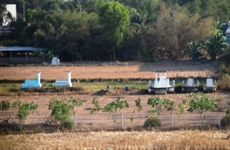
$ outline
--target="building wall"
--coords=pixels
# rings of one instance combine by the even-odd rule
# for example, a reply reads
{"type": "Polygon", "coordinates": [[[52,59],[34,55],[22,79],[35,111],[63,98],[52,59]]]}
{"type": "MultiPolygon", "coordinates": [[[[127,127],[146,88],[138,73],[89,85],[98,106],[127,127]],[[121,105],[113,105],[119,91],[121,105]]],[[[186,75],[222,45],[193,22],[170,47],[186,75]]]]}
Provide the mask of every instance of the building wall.
{"type": "Polygon", "coordinates": [[[4,13],[3,14],[3,26],[7,26],[12,20],[7,19],[7,17],[5,16],[9,11],[11,13],[12,17],[16,20],[17,19],[16,4],[7,4],[6,6],[6,10],[8,10],[4,13]]]}

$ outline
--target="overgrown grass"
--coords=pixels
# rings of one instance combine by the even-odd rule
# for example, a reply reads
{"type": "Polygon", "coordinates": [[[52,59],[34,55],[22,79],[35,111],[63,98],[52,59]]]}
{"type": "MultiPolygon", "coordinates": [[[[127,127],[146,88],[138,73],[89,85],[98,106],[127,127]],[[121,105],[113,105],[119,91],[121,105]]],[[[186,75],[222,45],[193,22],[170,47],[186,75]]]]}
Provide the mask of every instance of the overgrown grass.
{"type": "Polygon", "coordinates": [[[0,82],[0,93],[3,94],[21,94],[27,92],[46,92],[44,91],[51,92],[64,92],[68,91],[73,92],[78,92],[78,90],[81,90],[81,92],[90,93],[95,93],[99,91],[104,90],[106,89],[106,85],[109,84],[111,89],[118,88],[124,88],[127,86],[131,88],[134,88],[138,90],[147,89],[147,82],[145,81],[121,81],[111,80],[113,81],[109,81],[103,82],[104,81],[98,82],[99,81],[91,82],[92,81],[88,82],[87,81],[81,82],[77,82],[73,81],[73,86],[72,88],[64,87],[54,87],[52,86],[52,82],[48,81],[48,82],[43,81],[42,84],[42,88],[36,89],[21,89],[21,84],[23,83],[4,83],[0,82]]]}
{"type": "MultiPolygon", "coordinates": [[[[147,90],[147,88],[148,80],[137,79],[133,80],[125,79],[109,79],[111,80],[105,79],[92,79],[90,80],[84,79],[82,80],[72,80],[73,86],[72,88],[64,87],[54,87],[51,85],[55,82],[53,81],[42,81],[42,88],[36,89],[21,89],[21,85],[24,81],[18,82],[20,81],[14,82],[8,82],[0,81],[0,94],[22,94],[28,92],[65,92],[70,91],[68,92],[83,93],[96,93],[98,92],[106,89],[107,84],[109,85],[111,90],[118,88],[123,89],[127,86],[129,89],[133,89],[141,91],[142,90],[147,90]]],[[[177,78],[175,79],[170,79],[170,81],[175,80],[176,85],[176,92],[180,92],[181,88],[182,82],[187,80],[187,78],[177,78]]],[[[203,85],[205,85],[206,79],[204,78],[195,78],[195,80],[199,80],[201,90],[203,85]]]]}
{"type": "Polygon", "coordinates": [[[0,94],[13,94],[22,92],[21,88],[21,84],[17,83],[0,83],[0,94]]]}

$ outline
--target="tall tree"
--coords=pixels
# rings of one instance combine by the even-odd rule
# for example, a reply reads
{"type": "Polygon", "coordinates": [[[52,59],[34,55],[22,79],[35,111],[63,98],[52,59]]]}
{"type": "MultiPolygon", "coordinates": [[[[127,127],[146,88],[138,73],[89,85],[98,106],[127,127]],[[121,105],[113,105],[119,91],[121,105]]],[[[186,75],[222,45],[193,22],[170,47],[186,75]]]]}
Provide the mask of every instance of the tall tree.
{"type": "Polygon", "coordinates": [[[99,20],[103,26],[104,28],[104,43],[111,53],[112,54],[113,52],[113,60],[117,59],[116,58],[116,52],[121,45],[129,28],[130,23],[129,16],[129,11],[127,7],[118,2],[110,2],[106,3],[100,8],[99,13],[99,20]]]}

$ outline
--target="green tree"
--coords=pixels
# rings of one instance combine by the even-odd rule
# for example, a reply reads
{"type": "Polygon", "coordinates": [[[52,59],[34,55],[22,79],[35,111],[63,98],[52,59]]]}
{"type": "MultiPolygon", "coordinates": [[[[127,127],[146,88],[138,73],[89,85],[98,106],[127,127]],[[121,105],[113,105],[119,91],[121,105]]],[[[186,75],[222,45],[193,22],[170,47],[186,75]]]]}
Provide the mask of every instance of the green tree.
{"type": "Polygon", "coordinates": [[[79,99],[76,99],[70,98],[69,103],[69,107],[72,112],[72,113],[74,116],[74,129],[76,129],[76,117],[77,107],[79,107],[83,105],[83,104],[87,102],[87,100],[83,100],[78,98],[79,99]]]}
{"type": "Polygon", "coordinates": [[[90,112],[92,114],[95,112],[97,112],[103,109],[101,107],[98,100],[97,101],[97,97],[94,97],[92,101],[92,103],[95,107],[96,108],[92,108],[90,112]]]}
{"type": "Polygon", "coordinates": [[[138,109],[138,111],[142,110],[141,99],[139,97],[136,101],[135,99],[135,104],[138,109]]]}
{"type": "Polygon", "coordinates": [[[200,114],[202,121],[202,123],[203,125],[204,117],[207,111],[212,111],[216,110],[216,106],[215,102],[221,102],[221,99],[218,98],[214,99],[216,98],[211,98],[207,96],[203,93],[192,93],[188,95],[186,100],[183,102],[189,102],[188,107],[188,111],[191,112],[195,111],[200,114]]]}
{"type": "Polygon", "coordinates": [[[30,111],[35,110],[38,108],[38,105],[33,102],[33,101],[30,103],[22,103],[20,102],[22,101],[18,100],[16,101],[12,104],[12,108],[18,109],[17,110],[17,118],[19,119],[20,123],[20,130],[22,130],[23,123],[24,119],[25,121],[27,117],[28,116],[30,111]]]}
{"type": "Polygon", "coordinates": [[[138,0],[117,0],[121,3],[127,6],[132,10],[132,9],[136,9],[141,17],[141,15],[145,15],[147,19],[145,20],[148,22],[153,22],[154,19],[156,19],[156,8],[159,1],[160,0],[140,0],[142,1],[138,0]]]}
{"type": "Polygon", "coordinates": [[[157,97],[155,98],[149,98],[147,104],[152,106],[152,110],[148,111],[151,113],[156,113],[159,118],[160,113],[161,113],[165,110],[173,110],[174,106],[174,102],[167,99],[157,97]]]}
{"type": "Polygon", "coordinates": [[[111,55],[111,57],[113,53],[113,59],[115,62],[116,52],[121,45],[128,31],[130,23],[129,14],[129,10],[125,6],[120,3],[116,1],[117,2],[108,2],[103,5],[99,10],[99,20],[103,26],[104,32],[104,44],[106,45],[107,49],[110,48],[111,55]]]}
{"type": "Polygon", "coordinates": [[[120,99],[122,98],[117,98],[116,100],[104,106],[103,111],[104,112],[110,112],[110,114],[115,113],[115,121],[116,119],[116,113],[121,111],[121,110],[125,108],[129,108],[129,103],[125,100],[120,99]]]}
{"type": "Polygon", "coordinates": [[[213,18],[201,18],[200,14],[191,15],[188,13],[185,7],[181,7],[177,5],[167,4],[160,2],[159,5],[159,11],[157,11],[158,17],[157,21],[149,28],[147,34],[144,35],[145,45],[149,55],[156,60],[168,59],[172,59],[184,58],[186,53],[185,52],[188,48],[188,43],[192,41],[199,41],[208,37],[209,35],[209,30],[213,29],[213,25],[211,21],[209,21],[213,18]]]}
{"type": "Polygon", "coordinates": [[[66,129],[71,129],[73,127],[73,123],[70,118],[71,117],[70,112],[70,106],[63,100],[58,100],[54,98],[52,98],[49,103],[49,110],[51,110],[51,116],[54,117],[55,120],[60,122],[61,124],[61,128],[63,129],[68,128],[66,129]]]}

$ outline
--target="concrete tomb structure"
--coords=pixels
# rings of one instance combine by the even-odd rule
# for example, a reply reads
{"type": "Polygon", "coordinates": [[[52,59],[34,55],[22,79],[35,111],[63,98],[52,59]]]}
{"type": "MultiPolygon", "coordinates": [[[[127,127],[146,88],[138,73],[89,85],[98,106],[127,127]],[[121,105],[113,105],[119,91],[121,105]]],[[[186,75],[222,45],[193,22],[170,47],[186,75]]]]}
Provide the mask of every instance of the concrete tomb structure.
{"type": "Polygon", "coordinates": [[[206,92],[215,92],[217,88],[214,84],[213,82],[213,78],[207,78],[206,81],[206,85],[203,86],[203,91],[206,92]]]}
{"type": "Polygon", "coordinates": [[[199,89],[199,82],[197,79],[195,82],[193,78],[188,78],[187,81],[182,81],[182,92],[197,92],[199,89]]]}
{"type": "Polygon", "coordinates": [[[59,65],[60,63],[60,59],[57,58],[59,57],[53,57],[51,63],[51,65],[59,65]]]}
{"type": "Polygon", "coordinates": [[[40,83],[41,78],[40,74],[42,73],[38,72],[37,73],[37,79],[35,79],[25,80],[25,81],[21,86],[21,88],[41,88],[42,86],[41,81],[40,83]]]}
{"type": "Polygon", "coordinates": [[[174,92],[175,90],[175,80],[172,81],[170,85],[170,81],[168,77],[167,79],[167,73],[165,72],[156,72],[155,74],[155,78],[154,83],[153,85],[151,80],[149,80],[148,85],[148,92],[154,92],[156,94],[167,94],[167,92],[174,92]],[[158,79],[158,74],[161,74],[160,73],[164,75],[161,75],[158,79]]]}
{"type": "Polygon", "coordinates": [[[53,83],[53,86],[67,86],[72,87],[71,78],[71,72],[68,72],[68,76],[67,79],[56,79],[55,83],[53,83]]]}

